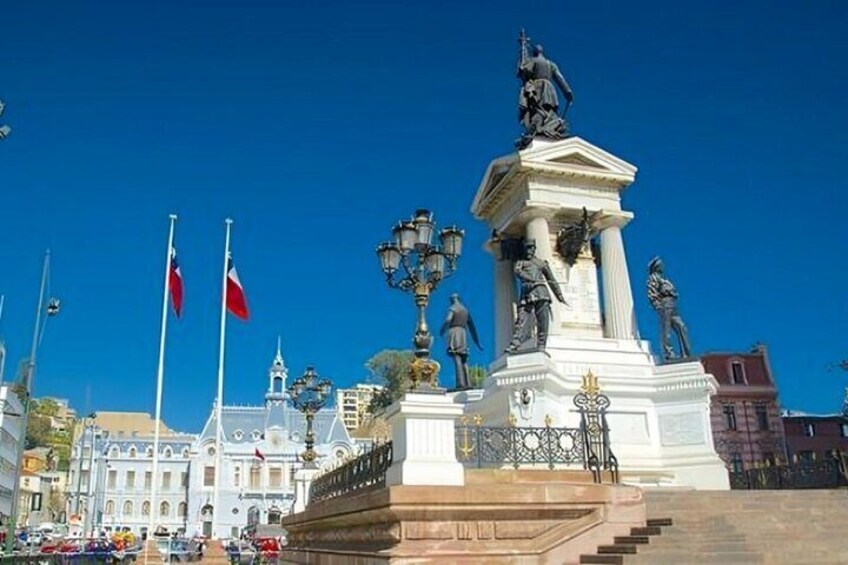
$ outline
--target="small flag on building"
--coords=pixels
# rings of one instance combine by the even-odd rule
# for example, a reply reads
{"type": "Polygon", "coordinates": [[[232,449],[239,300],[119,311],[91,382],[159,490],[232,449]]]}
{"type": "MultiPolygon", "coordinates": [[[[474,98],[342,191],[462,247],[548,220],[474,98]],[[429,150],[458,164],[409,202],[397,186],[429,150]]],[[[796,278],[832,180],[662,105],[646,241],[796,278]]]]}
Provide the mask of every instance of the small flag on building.
{"type": "Polygon", "coordinates": [[[261,453],[258,448],[255,448],[255,450],[254,457],[264,462],[265,461],[265,457],[264,454],[261,453]]]}

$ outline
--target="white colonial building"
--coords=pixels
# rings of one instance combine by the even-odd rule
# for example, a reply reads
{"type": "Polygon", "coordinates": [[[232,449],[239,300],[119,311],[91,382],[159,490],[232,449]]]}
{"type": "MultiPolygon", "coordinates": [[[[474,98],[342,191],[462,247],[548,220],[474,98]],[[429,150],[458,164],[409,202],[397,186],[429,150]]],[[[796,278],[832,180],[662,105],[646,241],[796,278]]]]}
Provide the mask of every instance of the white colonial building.
{"type": "Polygon", "coordinates": [[[187,485],[190,462],[190,449],[195,439],[195,435],[174,433],[163,425],[161,430],[156,509],[151,508],[151,491],[154,436],[148,429],[154,422],[146,413],[111,413],[99,414],[97,419],[119,420],[119,414],[126,420],[124,426],[136,427],[142,430],[115,429],[114,423],[89,427],[82,433],[74,450],[69,473],[68,498],[72,526],[76,521],[84,531],[103,531],[130,530],[138,534],[146,532],[154,511],[154,523],[173,531],[185,530],[187,511],[187,485]],[[92,451],[92,437],[95,445],[92,451]]]}
{"type": "MultiPolygon", "coordinates": [[[[259,524],[278,523],[282,515],[288,514],[294,501],[294,473],[302,464],[299,456],[305,449],[304,439],[306,428],[306,417],[291,405],[286,390],[287,370],[279,349],[268,374],[268,386],[263,406],[222,406],[223,450],[221,460],[219,502],[220,514],[214,518],[215,442],[216,421],[214,408],[192,450],[192,462],[189,483],[189,526],[196,532],[217,537],[237,537],[243,528],[259,524]]],[[[336,409],[329,407],[316,412],[313,424],[319,465],[328,465],[349,456],[355,448],[336,409]]]]}
{"type": "MultiPolygon", "coordinates": [[[[256,406],[223,406],[223,434],[219,498],[221,510],[213,533],[216,426],[214,406],[200,435],[176,433],[161,424],[156,510],[151,507],[154,420],[148,414],[103,412],[97,414],[96,425],[85,430],[74,449],[69,476],[69,515],[78,514],[82,526],[89,531],[111,531],[128,529],[138,534],[147,533],[152,511],[154,527],[163,527],[172,532],[222,537],[238,536],[247,525],[279,522],[281,515],[288,513],[294,498],[293,474],[300,467],[299,456],[304,450],[305,416],[290,405],[285,387],[287,371],[279,350],[269,371],[265,404],[256,406]],[[75,496],[80,498],[80,511],[76,513],[75,496]]],[[[316,413],[314,424],[319,464],[327,465],[352,453],[353,444],[335,408],[328,407],[316,413]]]]}

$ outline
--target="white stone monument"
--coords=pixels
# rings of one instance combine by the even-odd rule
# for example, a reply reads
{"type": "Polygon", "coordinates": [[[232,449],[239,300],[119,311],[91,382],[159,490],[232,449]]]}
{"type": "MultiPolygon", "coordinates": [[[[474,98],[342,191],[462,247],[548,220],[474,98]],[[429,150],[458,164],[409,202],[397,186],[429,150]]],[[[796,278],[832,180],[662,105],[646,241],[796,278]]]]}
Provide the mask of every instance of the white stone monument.
{"type": "Polygon", "coordinates": [[[455,421],[462,415],[463,407],[444,393],[426,393],[411,391],[387,409],[386,420],[391,429],[392,439],[393,462],[386,474],[386,486],[419,485],[460,486],[464,484],[464,467],[457,461],[455,443],[455,421]]]}
{"type": "Polygon", "coordinates": [[[635,180],[636,167],[576,136],[558,141],[536,140],[527,148],[491,162],[472,204],[472,213],[503,237],[535,239],[537,256],[548,261],[568,304],[552,300],[552,316],[546,352],[503,354],[511,338],[517,300],[512,260],[497,260],[497,248],[491,246],[495,259],[495,344],[499,357],[493,362],[482,393],[464,395],[467,415],[480,414],[487,425],[506,425],[512,415],[519,426],[543,426],[548,414],[556,426],[578,426],[580,417],[572,401],[586,373],[594,373],[602,390],[612,401],[608,412],[612,449],[620,464],[624,481],[648,485],[688,486],[705,489],[729,489],[727,470],[713,447],[709,413],[710,396],[717,391],[717,381],[695,360],[657,365],[647,343],[638,336],[622,231],[634,215],[621,207],[621,192],[635,180]],[[571,268],[555,250],[558,230],[579,220],[585,206],[600,241],[600,274],[587,244],[571,268]]]}

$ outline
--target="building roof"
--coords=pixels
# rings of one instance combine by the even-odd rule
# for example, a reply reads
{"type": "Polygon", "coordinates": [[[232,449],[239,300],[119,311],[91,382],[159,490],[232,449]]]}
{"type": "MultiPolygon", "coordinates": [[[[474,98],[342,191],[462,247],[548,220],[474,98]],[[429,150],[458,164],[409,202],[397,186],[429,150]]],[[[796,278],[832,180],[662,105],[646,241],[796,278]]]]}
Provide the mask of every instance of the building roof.
{"type": "Polygon", "coordinates": [[[713,375],[721,385],[730,386],[756,386],[775,387],[769,368],[764,347],[751,352],[732,352],[708,353],[701,356],[701,360],[705,370],[713,375]],[[744,365],[745,384],[741,385],[733,382],[732,367],[732,361],[739,361],[744,365]]]}
{"type": "Polygon", "coordinates": [[[809,413],[801,411],[787,409],[782,411],[781,418],[794,418],[817,419],[843,419],[846,417],[841,413],[817,414],[809,413]]]}
{"type": "Polygon", "coordinates": [[[48,447],[33,447],[35,448],[28,449],[24,451],[24,456],[37,459],[43,460],[47,460],[52,452],[52,448],[48,447]]]}
{"type": "MultiPolygon", "coordinates": [[[[264,435],[266,430],[271,429],[288,430],[292,442],[301,443],[305,435],[306,425],[305,415],[286,403],[276,402],[260,406],[222,406],[222,427],[225,441],[235,444],[255,442],[254,433],[264,435]]],[[[350,442],[350,438],[337,411],[334,407],[320,409],[314,416],[313,429],[317,444],[339,442],[350,442]]],[[[214,438],[217,424],[215,407],[213,406],[210,416],[199,438],[200,442],[214,438]]]]}
{"type": "MultiPolygon", "coordinates": [[[[96,413],[96,424],[98,428],[109,433],[110,436],[136,436],[153,435],[155,432],[155,421],[148,412],[113,412],[103,411],[96,413]]],[[[160,436],[168,436],[181,435],[167,427],[164,421],[160,420],[160,436]]]]}

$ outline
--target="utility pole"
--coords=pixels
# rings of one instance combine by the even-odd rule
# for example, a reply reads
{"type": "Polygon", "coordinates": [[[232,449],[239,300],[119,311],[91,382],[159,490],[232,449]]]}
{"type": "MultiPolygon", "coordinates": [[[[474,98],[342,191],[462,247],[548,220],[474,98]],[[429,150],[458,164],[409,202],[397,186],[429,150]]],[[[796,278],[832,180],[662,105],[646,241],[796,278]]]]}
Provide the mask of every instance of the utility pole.
{"type": "Polygon", "coordinates": [[[20,437],[18,441],[15,465],[14,481],[12,491],[11,510],[7,528],[6,545],[6,552],[10,554],[14,547],[15,533],[19,510],[20,480],[22,462],[29,416],[29,409],[32,396],[32,389],[35,371],[37,350],[42,324],[42,314],[46,312],[48,316],[57,315],[59,308],[59,302],[51,298],[46,309],[44,303],[50,263],[50,253],[49,248],[45,254],[43,265],[39,297],[30,355],[24,375],[22,384],[23,392],[20,437]]]}

